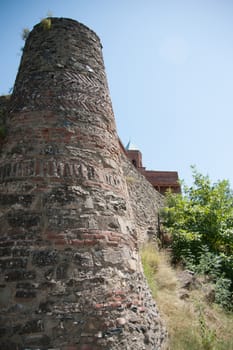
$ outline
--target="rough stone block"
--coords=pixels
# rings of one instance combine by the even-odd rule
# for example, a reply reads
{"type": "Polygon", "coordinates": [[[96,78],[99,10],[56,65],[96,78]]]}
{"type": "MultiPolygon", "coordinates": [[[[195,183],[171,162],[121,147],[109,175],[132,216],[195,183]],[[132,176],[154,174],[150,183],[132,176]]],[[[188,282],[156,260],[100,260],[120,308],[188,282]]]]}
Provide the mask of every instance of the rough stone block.
{"type": "Polygon", "coordinates": [[[11,270],[5,272],[4,280],[5,278],[5,280],[10,282],[14,281],[25,280],[34,280],[36,277],[36,272],[32,270],[17,270],[19,269],[11,271],[11,270]]]}
{"type": "Polygon", "coordinates": [[[17,292],[16,290],[15,297],[15,298],[22,299],[31,299],[36,297],[36,291],[32,290],[18,290],[17,292]]]}
{"type": "Polygon", "coordinates": [[[14,211],[14,213],[9,213],[8,216],[8,222],[10,226],[15,227],[20,227],[29,228],[35,226],[37,226],[40,222],[40,217],[38,214],[22,211],[14,211]]]}
{"type": "Polygon", "coordinates": [[[56,251],[52,250],[39,250],[33,252],[32,260],[32,264],[34,265],[44,267],[42,266],[54,265],[56,264],[58,260],[58,256],[56,251]]]}

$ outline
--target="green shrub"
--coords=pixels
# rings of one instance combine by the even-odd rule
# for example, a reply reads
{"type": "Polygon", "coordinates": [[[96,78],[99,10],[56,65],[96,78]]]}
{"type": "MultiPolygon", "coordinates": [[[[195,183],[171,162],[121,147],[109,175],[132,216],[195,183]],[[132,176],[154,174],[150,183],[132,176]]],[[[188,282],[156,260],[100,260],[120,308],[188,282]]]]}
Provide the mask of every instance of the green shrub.
{"type": "Polygon", "coordinates": [[[231,308],[231,296],[233,288],[233,194],[228,181],[225,180],[212,184],[208,176],[204,176],[198,173],[193,166],[193,172],[194,184],[190,187],[184,186],[184,195],[168,192],[166,195],[166,205],[162,212],[163,223],[166,229],[172,236],[172,250],[174,263],[181,262],[190,269],[199,274],[207,274],[211,276],[216,285],[216,291],[222,288],[225,296],[221,301],[219,297],[216,297],[216,301],[225,307],[231,308]]]}
{"type": "Polygon", "coordinates": [[[215,287],[215,301],[223,307],[229,310],[233,310],[232,303],[232,294],[230,290],[231,288],[231,280],[227,279],[222,276],[216,280],[215,287]]]}

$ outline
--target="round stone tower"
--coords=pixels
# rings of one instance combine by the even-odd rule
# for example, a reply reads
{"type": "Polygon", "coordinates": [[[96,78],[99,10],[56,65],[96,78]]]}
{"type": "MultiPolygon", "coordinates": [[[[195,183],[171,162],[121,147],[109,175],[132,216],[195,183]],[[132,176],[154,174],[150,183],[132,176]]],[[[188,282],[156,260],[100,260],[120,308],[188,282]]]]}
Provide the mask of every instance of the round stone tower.
{"type": "Polygon", "coordinates": [[[144,279],[138,254],[137,235],[133,222],[132,211],[129,204],[127,188],[121,166],[120,149],[103,62],[100,40],[93,31],[73,20],[61,18],[48,18],[35,26],[26,42],[8,113],[8,133],[1,153],[0,164],[0,275],[1,335],[0,346],[1,350],[51,349],[55,350],[127,350],[150,350],[161,349],[164,342],[165,332],[153,300],[144,279]]]}

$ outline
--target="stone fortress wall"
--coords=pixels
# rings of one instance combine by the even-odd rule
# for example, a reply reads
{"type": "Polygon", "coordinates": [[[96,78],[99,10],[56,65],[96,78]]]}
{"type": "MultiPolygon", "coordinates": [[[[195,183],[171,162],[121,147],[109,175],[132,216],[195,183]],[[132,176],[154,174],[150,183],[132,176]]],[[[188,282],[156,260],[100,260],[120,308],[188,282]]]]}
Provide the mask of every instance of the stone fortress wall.
{"type": "Polygon", "coordinates": [[[162,198],[128,160],[120,148],[104,67],[100,41],[96,34],[85,26],[73,20],[61,18],[51,18],[51,28],[47,28],[41,23],[35,26],[27,39],[12,96],[9,103],[6,121],[7,133],[0,151],[0,299],[1,308],[0,345],[1,350],[41,349],[72,350],[131,350],[149,350],[162,349],[165,343],[166,331],[144,277],[139,256],[139,246],[151,236],[156,235],[158,211],[162,198]]]}

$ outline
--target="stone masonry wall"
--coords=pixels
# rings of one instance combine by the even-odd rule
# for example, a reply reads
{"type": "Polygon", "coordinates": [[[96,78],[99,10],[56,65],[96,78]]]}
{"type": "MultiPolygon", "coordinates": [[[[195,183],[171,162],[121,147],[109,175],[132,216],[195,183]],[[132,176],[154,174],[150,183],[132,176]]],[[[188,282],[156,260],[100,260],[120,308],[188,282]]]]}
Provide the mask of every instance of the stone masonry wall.
{"type": "Polygon", "coordinates": [[[6,115],[9,104],[10,99],[10,95],[2,95],[4,96],[0,96],[0,125],[4,125],[5,123],[6,115]]]}
{"type": "Polygon", "coordinates": [[[0,324],[0,350],[131,350],[149,350],[162,349],[165,342],[166,332],[143,275],[139,255],[139,235],[148,229],[149,220],[147,215],[143,225],[139,215],[136,219],[133,214],[142,210],[131,203],[123,168],[127,168],[121,155],[105,73],[99,38],[90,29],[73,20],[61,18],[51,18],[51,28],[46,29],[41,23],[35,26],[26,42],[7,116],[7,136],[2,147],[0,158],[0,302],[1,309],[0,324]]]}
{"type": "Polygon", "coordinates": [[[134,166],[122,152],[122,166],[125,180],[126,180],[129,196],[130,205],[132,209],[134,218],[134,222],[136,226],[136,230],[138,234],[138,240],[139,246],[142,246],[145,242],[153,240],[156,242],[158,238],[159,226],[159,210],[163,204],[163,196],[161,196],[138,170],[134,166]]]}

